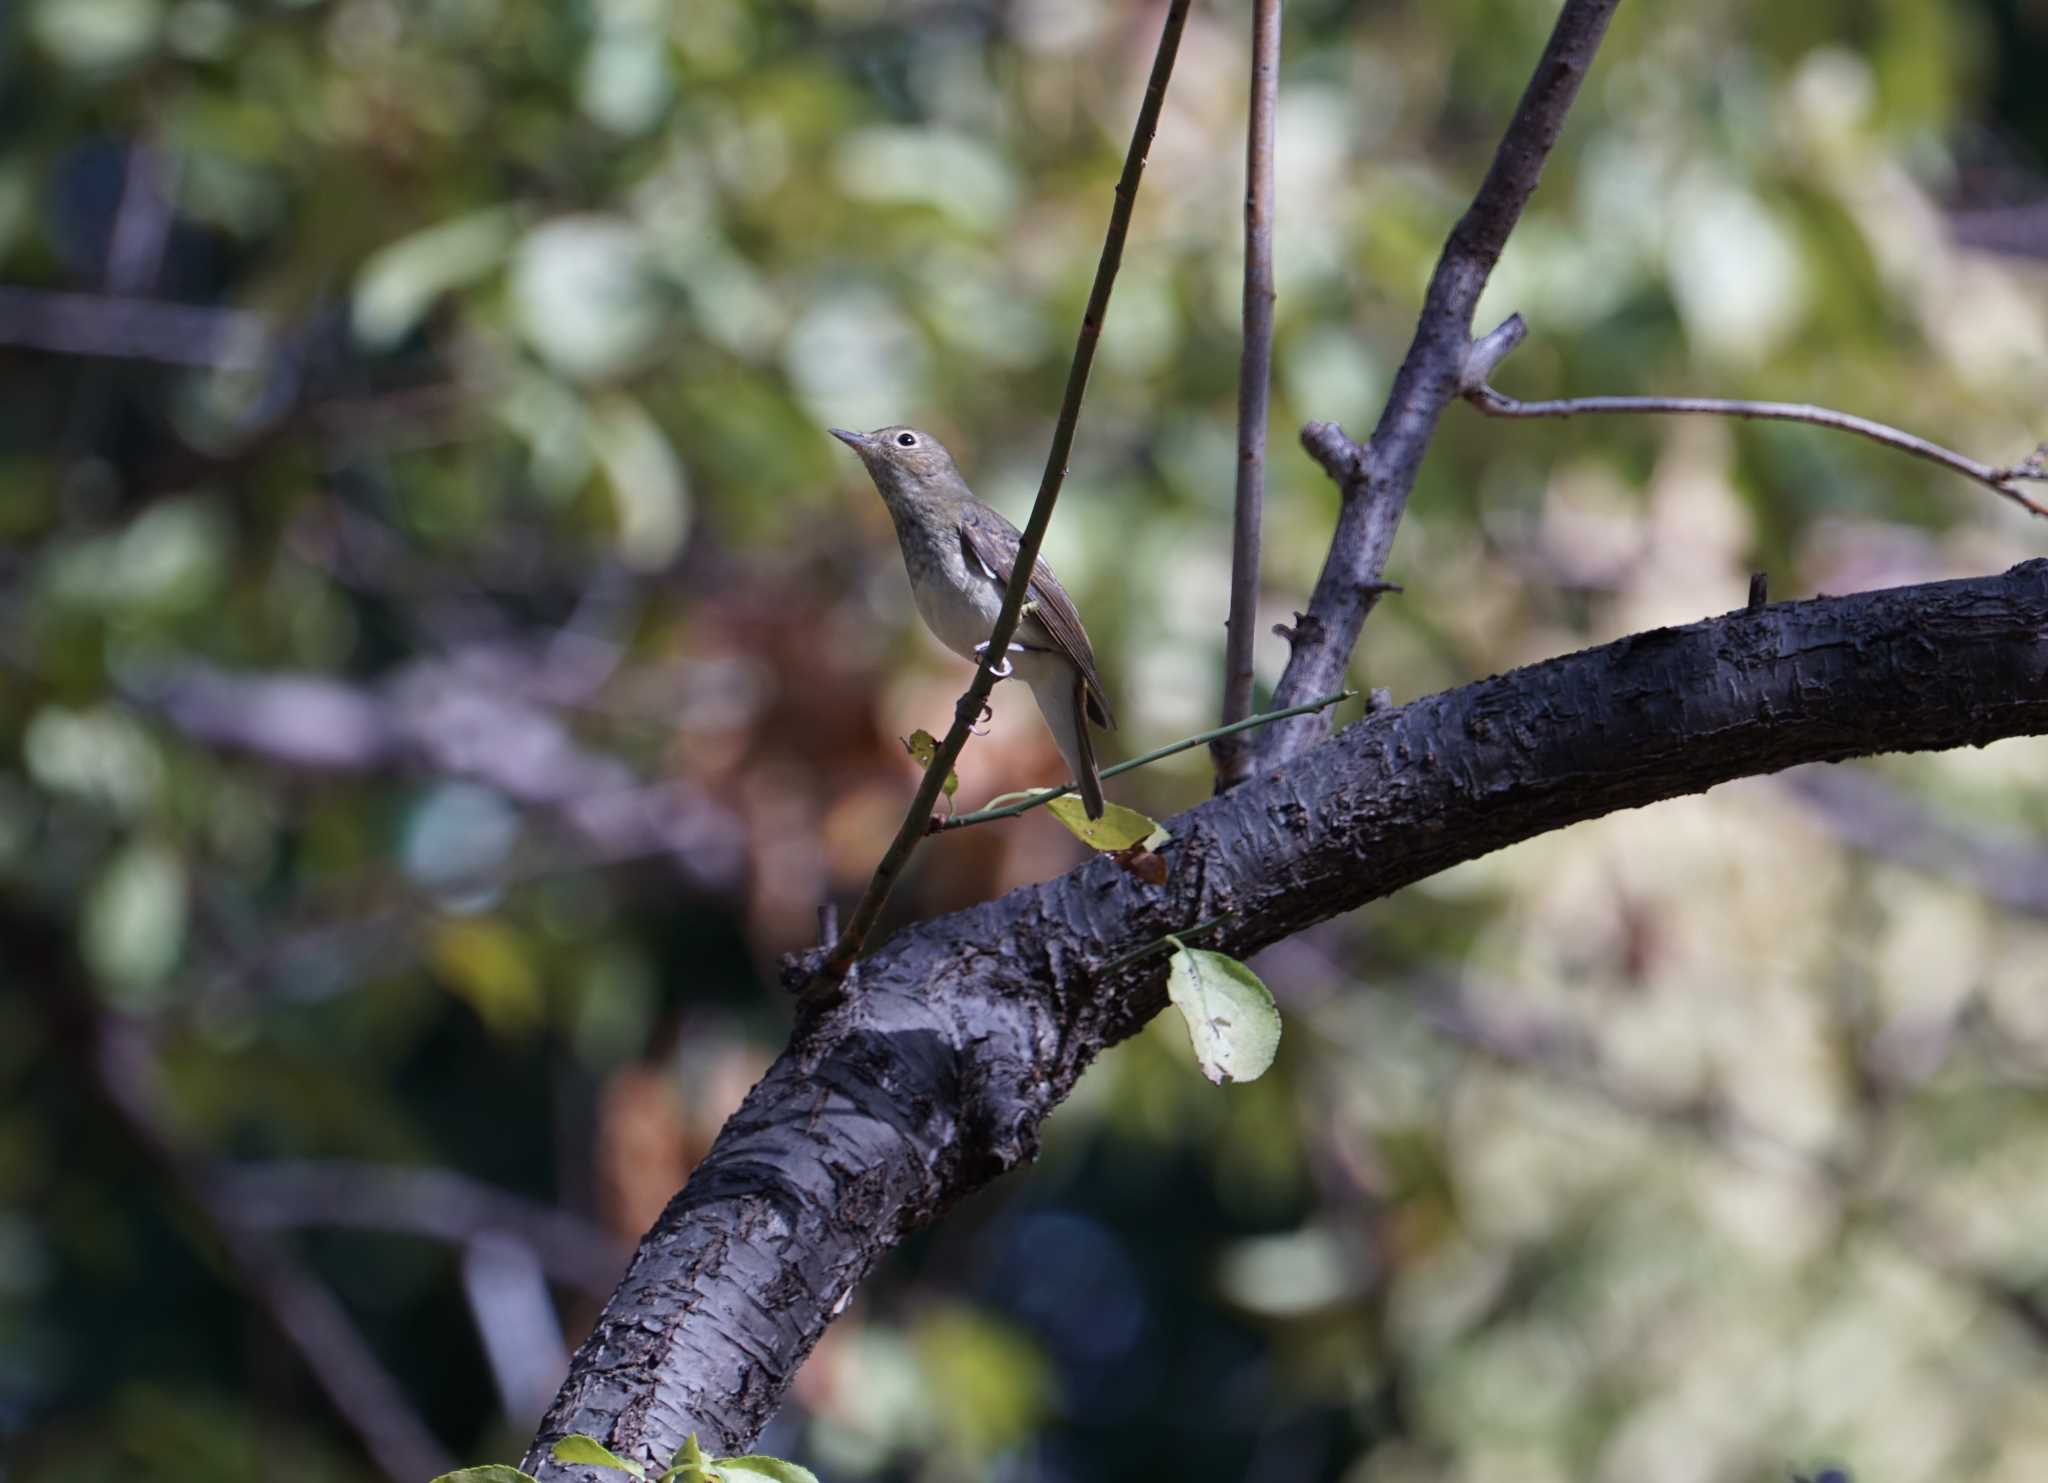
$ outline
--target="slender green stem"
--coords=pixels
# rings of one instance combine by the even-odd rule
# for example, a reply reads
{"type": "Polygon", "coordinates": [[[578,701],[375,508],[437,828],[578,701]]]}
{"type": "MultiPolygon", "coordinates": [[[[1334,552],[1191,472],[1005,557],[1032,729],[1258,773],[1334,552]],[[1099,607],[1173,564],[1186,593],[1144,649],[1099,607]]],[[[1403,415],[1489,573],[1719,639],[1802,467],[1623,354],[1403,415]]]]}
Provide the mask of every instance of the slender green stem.
{"type": "Polygon", "coordinates": [[[1183,945],[1182,939],[1206,933],[1225,922],[1233,914],[1225,912],[1188,928],[1166,935],[1111,961],[1100,970],[1100,974],[1105,976],[1161,950],[1170,947],[1178,951],[1183,945]]]}
{"type": "MultiPolygon", "coordinates": [[[[1100,776],[1106,780],[1219,738],[1292,717],[1318,711],[1356,696],[1357,691],[1346,689],[1299,706],[1258,714],[1175,742],[1102,770],[1100,776]]],[[[1076,790],[1071,782],[1060,787],[1037,790],[1012,803],[990,807],[942,820],[928,820],[926,832],[935,834],[1003,818],[1014,817],[1076,790]]]]}
{"type": "Polygon", "coordinates": [[[1027,597],[1028,586],[1064,478],[1083,399],[1114,282],[1119,269],[1138,188],[1157,127],[1191,1],[1171,0],[1134,130],[1115,191],[1111,217],[1078,337],[1040,488],[1021,538],[1010,584],[973,681],[957,703],[953,724],[933,757],[910,808],[839,939],[824,960],[806,995],[815,1002],[829,1001],[863,947],[899,874],[925,833],[943,783],[984,708],[1027,597]]]}

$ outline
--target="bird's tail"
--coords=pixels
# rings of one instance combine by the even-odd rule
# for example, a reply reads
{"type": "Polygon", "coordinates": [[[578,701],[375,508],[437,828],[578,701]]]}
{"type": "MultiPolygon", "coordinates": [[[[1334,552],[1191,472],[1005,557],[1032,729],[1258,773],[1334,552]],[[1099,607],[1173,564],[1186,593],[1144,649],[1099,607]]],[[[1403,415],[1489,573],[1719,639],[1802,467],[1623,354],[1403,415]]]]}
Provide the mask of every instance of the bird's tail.
{"type": "Polygon", "coordinates": [[[1071,772],[1089,819],[1101,818],[1106,804],[1088,730],[1086,681],[1070,667],[1062,666],[1063,673],[1032,683],[1032,691],[1063,758],[1071,772]]]}

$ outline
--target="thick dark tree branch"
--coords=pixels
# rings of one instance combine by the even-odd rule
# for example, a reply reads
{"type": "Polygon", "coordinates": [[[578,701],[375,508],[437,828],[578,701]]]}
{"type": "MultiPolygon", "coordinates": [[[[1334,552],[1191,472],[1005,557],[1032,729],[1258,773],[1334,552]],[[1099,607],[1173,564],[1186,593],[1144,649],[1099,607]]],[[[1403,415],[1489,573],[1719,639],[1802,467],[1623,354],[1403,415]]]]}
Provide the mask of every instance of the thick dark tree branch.
{"type": "MultiPolygon", "coordinates": [[[[1474,201],[1451,232],[1430,283],[1416,332],[1369,445],[1355,445],[1333,424],[1311,424],[1303,438],[1341,486],[1343,500],[1329,551],[1304,621],[1293,629],[1292,653],[1273,702],[1281,708],[1341,687],[1360,631],[1384,587],[1381,581],[1396,526],[1442,411],[1458,396],[1464,380],[1474,309],[1509,236],[1535,187],[1619,0],[1567,0],[1474,201]],[[1340,460],[1349,476],[1331,467],[1340,460]]],[[[1306,717],[1266,730],[1259,741],[1260,764],[1270,767],[1313,745],[1327,727],[1320,718],[1306,717]]]]}
{"type": "MultiPolygon", "coordinates": [[[[1239,378],[1237,458],[1230,593],[1221,724],[1227,726],[1252,715],[1254,696],[1254,645],[1256,636],[1275,298],[1273,256],[1274,147],[1282,9],[1281,0],[1254,0],[1250,103],[1248,112],[1244,282],[1242,309],[1243,338],[1239,378]]],[[[1218,792],[1231,788],[1249,775],[1255,739],[1239,732],[1212,742],[1218,792]]]]}
{"type": "Polygon", "coordinates": [[[1165,1002],[1159,959],[1108,967],[1163,933],[1222,916],[1207,943],[1241,956],[1460,862],[1578,821],[1802,763],[2048,733],[2048,560],[1996,577],[1781,605],[1640,635],[1370,715],[1277,773],[1259,777],[1171,821],[1170,884],[1151,889],[1100,858],[1063,877],[906,931],[863,964],[860,996],[812,1023],[755,1089],[648,1237],[576,1360],[525,1464],[544,1477],[575,1476],[546,1457],[553,1439],[580,1431],[644,1461],[664,1460],[693,1429],[717,1450],[742,1450],[756,1435],[819,1335],[884,1249],[979,1185],[1034,1156],[1040,1123],[1097,1053],[1138,1030],[1165,1002]]]}

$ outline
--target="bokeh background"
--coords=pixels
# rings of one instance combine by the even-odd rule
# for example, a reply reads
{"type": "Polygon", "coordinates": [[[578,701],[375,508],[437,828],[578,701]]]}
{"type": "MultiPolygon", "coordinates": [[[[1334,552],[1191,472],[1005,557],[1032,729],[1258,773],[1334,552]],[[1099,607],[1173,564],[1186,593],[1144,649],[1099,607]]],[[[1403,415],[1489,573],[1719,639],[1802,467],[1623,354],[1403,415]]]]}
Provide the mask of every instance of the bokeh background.
{"type": "MultiPolygon", "coordinates": [[[[859,889],[916,780],[898,738],[944,722],[967,673],[915,625],[882,507],[824,425],[916,421],[951,444],[984,498],[1026,512],[1161,8],[1116,0],[13,0],[0,6],[0,1478],[352,1479],[514,1457],[628,1250],[788,1029],[774,965],[859,889]]],[[[1885,1482],[2048,1477],[2048,751],[2020,744],[1758,781],[1569,830],[1459,869],[1264,956],[1289,1029],[1272,1076],[1219,1092],[1168,1020],[1104,1058],[1049,1127],[1045,1156],[915,1240],[857,1295],[763,1444],[844,1480],[1346,1479],[1350,1483],[1781,1480],[1834,1465],[1885,1482]]],[[[1682,392],[1813,400],[1889,420],[1995,462],[2048,436],[2048,9],[2029,0],[1699,0],[1626,6],[1481,314],[1533,326],[1496,382],[1515,395],[1682,392]]],[[[1757,568],[1781,598],[1992,570],[2048,550],[2048,531],[1980,487],[1811,428],[1654,420],[1498,423],[1448,414],[1352,673],[1400,700],[1631,631],[1738,607],[1757,568]]],[[[1203,2],[1190,23],[1048,553],[1088,617],[1131,754],[1214,722],[1228,566],[1247,10],[1203,2]]],[[[1290,5],[1279,129],[1279,322],[1263,626],[1304,605],[1336,500],[1292,435],[1311,416],[1368,432],[1442,237],[1468,198],[1556,9],[1546,0],[1290,5]]],[[[1078,847],[1043,814],[927,847],[891,911],[909,921],[1066,868],[1078,847]]],[[[999,691],[997,724],[962,760],[966,803],[1058,773],[1029,703],[999,691]]],[[[1207,794],[1199,752],[1112,786],[1160,817],[1207,794]]]]}

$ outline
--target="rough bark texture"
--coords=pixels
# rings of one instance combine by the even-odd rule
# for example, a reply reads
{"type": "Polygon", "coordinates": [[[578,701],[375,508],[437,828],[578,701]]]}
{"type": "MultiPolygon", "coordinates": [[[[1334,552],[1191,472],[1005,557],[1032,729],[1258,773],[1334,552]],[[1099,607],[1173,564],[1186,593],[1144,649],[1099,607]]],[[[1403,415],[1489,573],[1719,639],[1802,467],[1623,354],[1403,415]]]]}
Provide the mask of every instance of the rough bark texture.
{"type": "Polygon", "coordinates": [[[851,1289],[890,1245],[987,1180],[1034,1156],[1040,1124],[1098,1052],[1137,1031],[1164,1003],[1162,959],[1105,968],[1165,932],[1229,912],[1205,944],[1240,956],[1460,862],[1580,820],[1803,763],[1900,750],[1941,749],[2048,731],[2048,560],[1995,577],[1786,604],[1643,634],[1370,715],[1311,751],[1171,821],[1169,885],[1150,888],[1101,858],[1062,877],[905,931],[859,967],[846,1002],[804,1025],[643,1243],[546,1418],[526,1467],[544,1477],[583,1476],[546,1459],[553,1439],[580,1431],[645,1462],[665,1461],[691,1430],[715,1451],[743,1451],[778,1404],[792,1375],[851,1289]]]}

